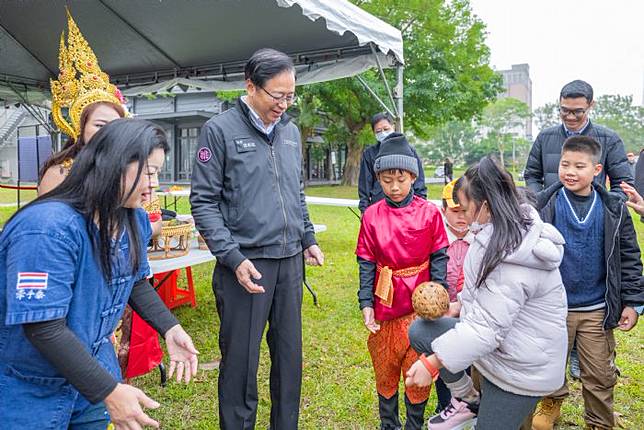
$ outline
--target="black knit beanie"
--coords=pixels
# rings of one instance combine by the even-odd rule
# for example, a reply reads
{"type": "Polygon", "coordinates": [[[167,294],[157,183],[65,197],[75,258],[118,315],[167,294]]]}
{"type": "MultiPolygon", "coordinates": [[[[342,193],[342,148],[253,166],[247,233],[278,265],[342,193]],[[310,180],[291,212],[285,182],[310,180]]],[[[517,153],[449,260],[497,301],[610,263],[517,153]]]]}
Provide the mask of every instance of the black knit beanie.
{"type": "Polygon", "coordinates": [[[412,173],[417,177],[419,173],[418,168],[418,161],[413,152],[412,149],[404,135],[396,132],[391,134],[381,142],[379,151],[374,164],[374,170],[376,174],[382,171],[399,169],[412,173]]]}

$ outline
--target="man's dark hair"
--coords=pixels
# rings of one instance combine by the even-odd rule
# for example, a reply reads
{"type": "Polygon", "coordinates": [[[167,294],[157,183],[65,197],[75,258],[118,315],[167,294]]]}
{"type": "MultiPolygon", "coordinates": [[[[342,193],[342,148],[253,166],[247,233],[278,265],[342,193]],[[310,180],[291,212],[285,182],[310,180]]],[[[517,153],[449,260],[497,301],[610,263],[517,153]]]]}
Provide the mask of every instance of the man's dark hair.
{"type": "Polygon", "coordinates": [[[575,80],[564,85],[560,93],[560,98],[575,98],[584,97],[590,104],[593,100],[593,89],[591,85],[586,82],[582,80],[575,80]]]}
{"type": "Polygon", "coordinates": [[[376,124],[382,120],[387,120],[390,124],[394,125],[394,120],[392,116],[389,113],[385,112],[380,112],[374,115],[373,115],[370,122],[371,122],[371,127],[373,131],[374,129],[376,124]]]}
{"type": "Polygon", "coordinates": [[[263,87],[267,81],[285,71],[295,71],[294,63],[290,57],[284,53],[270,48],[264,48],[255,52],[248,61],[245,66],[244,71],[245,79],[250,81],[254,84],[263,87]]]}
{"type": "Polygon", "coordinates": [[[581,152],[589,155],[595,164],[599,163],[601,155],[601,146],[594,138],[583,135],[575,135],[566,139],[562,147],[562,154],[565,152],[581,152]]]}

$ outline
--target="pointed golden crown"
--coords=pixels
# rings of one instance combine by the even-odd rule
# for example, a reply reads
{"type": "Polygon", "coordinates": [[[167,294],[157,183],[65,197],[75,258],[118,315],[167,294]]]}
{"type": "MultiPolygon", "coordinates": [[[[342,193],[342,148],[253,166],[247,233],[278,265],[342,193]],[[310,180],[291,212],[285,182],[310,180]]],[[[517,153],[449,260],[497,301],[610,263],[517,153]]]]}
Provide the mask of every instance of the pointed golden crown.
{"type": "Polygon", "coordinates": [[[77,140],[81,132],[80,118],[84,109],[92,103],[101,102],[108,102],[120,106],[124,103],[123,97],[117,87],[109,82],[109,76],[100,69],[97,59],[93,51],[83,36],[68,10],[67,11],[68,36],[66,46],[64,39],[64,30],[61,34],[59,57],[59,71],[58,80],[51,80],[52,104],[52,114],[54,121],[61,131],[77,140]],[[63,108],[68,108],[68,121],[63,114],[63,108]]]}

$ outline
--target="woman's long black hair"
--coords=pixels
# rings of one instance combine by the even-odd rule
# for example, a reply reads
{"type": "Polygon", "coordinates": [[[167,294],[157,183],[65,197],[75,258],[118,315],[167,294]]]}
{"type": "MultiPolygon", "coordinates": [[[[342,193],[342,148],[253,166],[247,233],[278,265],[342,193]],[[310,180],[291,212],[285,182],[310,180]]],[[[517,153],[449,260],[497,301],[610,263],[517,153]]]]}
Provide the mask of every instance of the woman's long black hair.
{"type": "Polygon", "coordinates": [[[47,201],[59,201],[69,205],[84,215],[86,219],[88,231],[105,278],[109,280],[112,274],[111,254],[112,250],[111,241],[114,236],[124,231],[129,237],[130,258],[133,272],[137,270],[140,262],[144,255],[140,255],[141,239],[134,209],[123,207],[124,202],[129,198],[136,188],[148,159],[154,148],[169,151],[166,135],[162,128],[148,121],[131,119],[118,119],[103,126],[78,154],[68,175],[60,185],[23,208],[47,201]],[[128,165],[134,162],[138,164],[136,180],[131,189],[125,191],[124,186],[128,165]],[[94,233],[94,224],[98,222],[98,234],[94,233]]]}
{"type": "Polygon", "coordinates": [[[522,241],[524,232],[528,230],[532,222],[526,211],[520,207],[522,200],[517,190],[511,175],[490,156],[486,156],[466,171],[462,181],[457,182],[453,194],[457,200],[459,190],[463,192],[468,199],[475,204],[478,211],[486,201],[491,214],[491,221],[494,231],[483,257],[475,285],[477,288],[484,284],[487,277],[502,261],[505,257],[511,254],[518,248],[522,241]]]}

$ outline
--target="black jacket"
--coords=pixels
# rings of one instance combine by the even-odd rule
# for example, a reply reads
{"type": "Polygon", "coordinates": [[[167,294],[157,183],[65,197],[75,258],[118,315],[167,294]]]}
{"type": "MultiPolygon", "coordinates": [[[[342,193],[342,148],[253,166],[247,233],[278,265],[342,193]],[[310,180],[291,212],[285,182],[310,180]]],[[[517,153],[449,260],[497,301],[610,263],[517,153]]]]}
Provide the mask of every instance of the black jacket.
{"type": "MultiPolygon", "coordinates": [[[[359,208],[362,214],[371,205],[383,199],[385,196],[374,172],[374,163],[380,148],[380,141],[376,144],[368,147],[364,150],[361,160],[358,188],[359,200],[359,208]]],[[[425,183],[425,177],[421,160],[413,147],[411,148],[418,161],[419,174],[413,185],[414,193],[419,196],[425,198],[427,197],[427,189],[425,183]]]]}
{"type": "MultiPolygon", "coordinates": [[[[636,307],[644,304],[644,290],[641,283],[642,279],[642,266],[639,247],[631,216],[624,204],[624,196],[620,193],[608,192],[604,188],[594,184],[595,189],[601,199],[604,209],[604,246],[607,272],[606,279],[607,289],[605,298],[606,302],[606,311],[604,323],[604,329],[611,329],[617,326],[624,306],[636,307]]],[[[561,183],[557,182],[538,195],[537,207],[544,222],[554,224],[555,208],[557,193],[562,187],[561,183]]]]}
{"type": "MultiPolygon", "coordinates": [[[[531,149],[526,165],[524,176],[528,188],[536,194],[547,188],[558,181],[558,170],[562,146],[567,137],[565,127],[561,124],[542,130],[537,137],[531,149]]],[[[623,181],[633,185],[633,178],[628,164],[623,142],[615,132],[605,127],[592,124],[590,120],[582,135],[593,137],[602,146],[602,152],[600,162],[604,167],[603,171],[596,177],[595,182],[604,188],[606,181],[606,174],[611,180],[611,191],[622,192],[619,184],[623,181]]]]}
{"type": "Polygon", "coordinates": [[[192,175],[192,186],[190,200],[195,224],[213,254],[221,263],[234,270],[245,258],[283,258],[292,256],[316,243],[313,226],[309,218],[303,190],[300,133],[285,113],[269,137],[254,126],[250,119],[248,107],[239,99],[234,107],[212,118],[204,124],[199,139],[192,175]]]}

